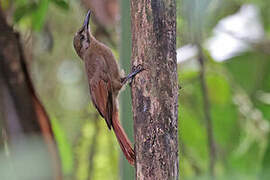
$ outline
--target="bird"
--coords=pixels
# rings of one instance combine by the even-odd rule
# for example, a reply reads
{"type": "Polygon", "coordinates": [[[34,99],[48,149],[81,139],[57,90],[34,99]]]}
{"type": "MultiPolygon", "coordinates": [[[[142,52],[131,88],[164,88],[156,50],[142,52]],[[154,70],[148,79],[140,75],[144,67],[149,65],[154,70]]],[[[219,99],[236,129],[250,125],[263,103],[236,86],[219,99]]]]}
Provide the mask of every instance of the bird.
{"type": "Polygon", "coordinates": [[[131,82],[136,75],[145,69],[140,65],[132,68],[132,72],[126,76],[121,75],[117,62],[110,48],[105,45],[97,40],[91,33],[89,22],[90,20],[91,12],[89,9],[84,21],[83,25],[76,33],[73,40],[73,45],[77,55],[81,58],[85,65],[86,74],[87,74],[90,93],[91,98],[92,102],[99,113],[105,120],[107,125],[110,130],[113,129],[121,149],[126,158],[131,165],[134,165],[135,161],[135,153],[130,141],[120,123],[118,110],[117,99],[119,93],[123,86],[131,79],[131,82]]]}

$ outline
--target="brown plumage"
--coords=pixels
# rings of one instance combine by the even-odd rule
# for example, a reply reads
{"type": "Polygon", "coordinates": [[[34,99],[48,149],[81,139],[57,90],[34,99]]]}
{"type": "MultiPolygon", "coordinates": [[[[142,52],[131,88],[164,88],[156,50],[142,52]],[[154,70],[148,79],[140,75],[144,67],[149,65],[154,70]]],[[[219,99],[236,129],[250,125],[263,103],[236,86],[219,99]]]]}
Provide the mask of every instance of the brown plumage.
{"type": "Polygon", "coordinates": [[[74,47],[79,57],[84,61],[87,74],[90,92],[92,101],[96,108],[100,114],[105,120],[109,129],[113,128],[114,131],[120,146],[124,154],[131,165],[134,165],[135,158],[135,154],[131,144],[121,125],[119,121],[117,102],[117,97],[120,90],[127,81],[129,79],[134,77],[138,72],[143,70],[140,68],[136,70],[129,75],[125,77],[121,77],[118,66],[114,57],[110,49],[106,46],[95,39],[91,34],[89,27],[90,11],[88,11],[83,27],[77,32],[74,38],[74,47]]]}

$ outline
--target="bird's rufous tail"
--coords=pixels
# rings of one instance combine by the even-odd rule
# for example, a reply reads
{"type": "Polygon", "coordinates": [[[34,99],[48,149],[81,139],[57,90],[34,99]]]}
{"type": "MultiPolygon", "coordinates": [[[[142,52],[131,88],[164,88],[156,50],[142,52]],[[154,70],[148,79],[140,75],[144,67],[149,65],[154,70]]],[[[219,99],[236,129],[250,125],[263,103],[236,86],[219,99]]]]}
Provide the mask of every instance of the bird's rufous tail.
{"type": "Polygon", "coordinates": [[[121,148],[126,158],[131,165],[134,165],[135,161],[135,153],[132,147],[131,143],[128,138],[121,125],[119,121],[119,118],[118,113],[116,110],[113,114],[112,121],[112,126],[118,141],[121,148]]]}

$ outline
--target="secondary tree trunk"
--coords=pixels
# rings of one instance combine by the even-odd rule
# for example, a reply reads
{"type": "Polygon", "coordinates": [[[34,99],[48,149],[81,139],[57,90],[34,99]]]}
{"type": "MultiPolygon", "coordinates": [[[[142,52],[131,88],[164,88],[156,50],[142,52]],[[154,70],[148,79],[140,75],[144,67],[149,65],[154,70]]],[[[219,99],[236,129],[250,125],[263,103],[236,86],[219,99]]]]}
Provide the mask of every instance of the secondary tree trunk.
{"type": "MultiPolygon", "coordinates": [[[[36,95],[26,66],[22,48],[20,41],[19,34],[13,31],[13,28],[7,24],[5,17],[0,6],[0,109],[1,107],[0,114],[0,148],[4,143],[12,145],[21,144],[26,142],[24,137],[38,136],[42,136],[47,147],[47,151],[50,153],[54,178],[49,178],[52,179],[58,180],[62,179],[61,168],[57,148],[55,144],[50,122],[47,114],[42,104],[36,95]]],[[[28,165],[26,161],[24,168],[28,165]]],[[[30,147],[27,151],[31,152],[30,147]]],[[[13,155],[11,152],[10,154],[11,158],[13,155]]]]}
{"type": "Polygon", "coordinates": [[[136,157],[136,178],[146,180],[150,179],[161,180],[171,180],[178,179],[179,174],[178,155],[178,92],[177,73],[176,50],[176,5],[175,0],[131,0],[132,36],[132,63],[134,67],[140,64],[147,70],[140,73],[135,79],[132,85],[132,98],[134,117],[135,147],[136,157]]]}

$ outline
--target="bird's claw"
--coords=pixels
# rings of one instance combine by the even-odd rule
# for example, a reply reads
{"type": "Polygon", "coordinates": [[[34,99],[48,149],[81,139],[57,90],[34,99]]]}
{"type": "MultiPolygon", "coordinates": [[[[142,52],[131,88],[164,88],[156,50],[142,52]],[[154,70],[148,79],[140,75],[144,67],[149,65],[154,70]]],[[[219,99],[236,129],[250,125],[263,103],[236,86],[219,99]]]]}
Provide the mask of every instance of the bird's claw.
{"type": "Polygon", "coordinates": [[[134,74],[131,78],[130,82],[129,83],[130,88],[132,84],[135,76],[142,71],[145,70],[142,65],[143,64],[138,64],[140,65],[134,66],[132,68],[132,73],[134,73],[134,74]]]}

